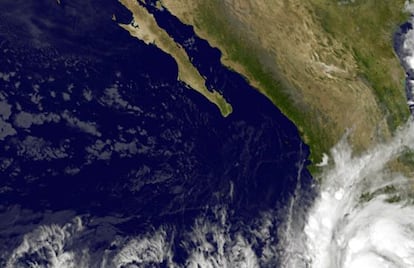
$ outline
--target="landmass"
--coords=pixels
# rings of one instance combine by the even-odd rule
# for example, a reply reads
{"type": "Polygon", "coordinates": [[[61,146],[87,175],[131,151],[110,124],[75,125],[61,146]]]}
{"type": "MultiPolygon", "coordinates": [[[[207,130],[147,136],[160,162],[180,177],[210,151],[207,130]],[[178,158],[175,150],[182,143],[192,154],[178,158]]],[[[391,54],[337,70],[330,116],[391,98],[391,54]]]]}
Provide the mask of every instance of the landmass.
{"type": "Polygon", "coordinates": [[[360,1],[304,0],[266,1],[245,0],[162,0],[161,5],[183,22],[193,26],[196,33],[221,50],[223,64],[244,76],[250,84],[265,95],[289,118],[296,124],[305,142],[310,146],[313,172],[318,170],[316,163],[321,162],[322,156],[346,134],[356,154],[375,144],[391,137],[395,130],[408,119],[409,115],[404,89],[405,74],[393,49],[392,37],[399,24],[407,20],[408,14],[404,13],[404,0],[386,1],[366,0],[360,1]]]}
{"type": "Polygon", "coordinates": [[[193,89],[200,93],[217,106],[223,116],[228,116],[232,111],[232,107],[219,92],[212,90],[211,91],[205,86],[206,81],[201,75],[191,62],[190,58],[182,46],[174,41],[174,39],[162,28],[158,25],[153,15],[136,0],[120,0],[119,2],[132,12],[133,18],[132,22],[129,24],[118,24],[124,29],[128,31],[131,35],[143,41],[147,44],[153,44],[166,53],[172,56],[175,60],[178,66],[178,79],[186,84],[193,89]]]}

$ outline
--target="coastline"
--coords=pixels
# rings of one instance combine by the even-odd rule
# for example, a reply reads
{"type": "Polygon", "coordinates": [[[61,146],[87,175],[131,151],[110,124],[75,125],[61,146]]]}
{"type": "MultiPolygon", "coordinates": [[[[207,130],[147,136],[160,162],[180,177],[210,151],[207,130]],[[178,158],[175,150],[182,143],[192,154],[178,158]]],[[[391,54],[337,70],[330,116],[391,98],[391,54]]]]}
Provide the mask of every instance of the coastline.
{"type": "Polygon", "coordinates": [[[407,99],[407,103],[409,107],[411,114],[414,114],[414,70],[410,64],[409,58],[412,57],[413,51],[407,46],[409,41],[407,36],[413,29],[414,16],[412,14],[410,19],[406,22],[399,26],[394,35],[393,39],[394,49],[406,74],[405,83],[405,90],[407,99]]]}
{"type": "MultiPolygon", "coordinates": [[[[348,132],[348,139],[357,155],[374,145],[390,138],[398,127],[406,122],[409,114],[402,83],[404,72],[393,50],[391,38],[395,29],[405,18],[402,0],[397,3],[381,3],[377,5],[372,1],[342,5],[331,5],[325,1],[305,1],[305,29],[312,32],[326,42],[323,47],[316,43],[313,53],[320,58],[323,64],[313,63],[308,67],[308,63],[287,50],[273,46],[271,50],[267,50],[259,43],[243,33],[243,30],[255,29],[255,24],[247,26],[242,21],[265,24],[279,30],[276,17],[276,24],[268,24],[264,13],[262,22],[256,21],[242,10],[249,10],[239,1],[229,1],[234,9],[224,7],[220,8],[217,1],[201,1],[194,5],[189,6],[186,0],[174,1],[162,0],[163,7],[186,24],[193,26],[196,34],[221,51],[223,65],[243,75],[250,84],[267,97],[298,127],[302,138],[311,148],[311,164],[308,168],[316,175],[320,170],[316,164],[321,162],[324,155],[348,132]],[[354,13],[355,20],[350,26],[344,26],[349,15],[354,13]],[[268,51],[276,51],[278,55],[272,65],[268,65],[272,52],[268,51]],[[334,51],[326,51],[325,46],[335,47],[334,51]],[[348,73],[328,71],[345,69],[348,73]],[[333,19],[335,14],[339,16],[338,20],[333,19]],[[340,64],[348,64],[344,69],[340,64]],[[329,61],[338,63],[332,65],[329,61]],[[283,60],[280,55],[285,55],[283,60]],[[360,29],[358,23],[362,23],[360,29]]],[[[296,43],[287,43],[297,50],[302,48],[296,43]]],[[[268,35],[278,36],[279,32],[270,31],[268,35]]],[[[260,39],[267,40],[265,35],[256,35],[260,39]]],[[[255,6],[250,6],[250,12],[255,13],[255,6]]],[[[288,1],[300,6],[302,2],[288,1]]],[[[295,32],[289,34],[294,37],[295,32]]]]}
{"type": "Polygon", "coordinates": [[[175,42],[157,23],[154,17],[137,1],[123,0],[118,1],[132,13],[132,22],[129,24],[119,24],[119,26],[130,33],[134,37],[145,42],[147,45],[151,44],[157,47],[174,58],[178,66],[178,79],[188,85],[192,89],[200,93],[212,103],[216,105],[224,117],[229,116],[232,112],[232,107],[220,93],[215,90],[210,90],[205,86],[206,81],[199,73],[197,69],[192,65],[191,61],[183,47],[175,42]]]}

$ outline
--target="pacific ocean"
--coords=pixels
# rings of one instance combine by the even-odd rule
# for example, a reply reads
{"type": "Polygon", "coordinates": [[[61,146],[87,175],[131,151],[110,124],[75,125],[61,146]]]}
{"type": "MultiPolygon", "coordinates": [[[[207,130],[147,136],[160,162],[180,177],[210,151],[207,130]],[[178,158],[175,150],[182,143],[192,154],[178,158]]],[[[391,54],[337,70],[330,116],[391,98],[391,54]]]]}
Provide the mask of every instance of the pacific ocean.
{"type": "Polygon", "coordinates": [[[206,77],[208,87],[217,89],[233,107],[233,113],[224,119],[218,109],[201,95],[177,80],[177,67],[172,57],[132,37],[116,23],[130,23],[131,15],[116,1],[63,1],[60,5],[53,1],[10,1],[0,3],[0,201],[0,267],[112,267],[167,267],[199,265],[203,267],[218,267],[257,263],[260,267],[278,265],[278,227],[284,220],[292,198],[299,189],[306,200],[313,199],[312,179],[307,169],[308,147],[301,141],[297,128],[267,98],[251,87],[243,77],[220,64],[220,51],[196,36],[191,27],[185,25],[166,11],[161,11],[148,4],[148,9],[175,40],[184,47],[201,74],[206,77]],[[110,19],[115,13],[117,22],[110,19]]]}

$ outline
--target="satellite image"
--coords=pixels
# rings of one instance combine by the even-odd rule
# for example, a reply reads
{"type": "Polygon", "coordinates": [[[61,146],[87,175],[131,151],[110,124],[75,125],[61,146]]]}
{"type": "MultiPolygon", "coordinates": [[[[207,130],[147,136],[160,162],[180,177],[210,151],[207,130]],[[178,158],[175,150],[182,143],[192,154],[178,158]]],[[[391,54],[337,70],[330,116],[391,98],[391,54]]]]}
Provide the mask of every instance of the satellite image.
{"type": "Polygon", "coordinates": [[[0,268],[144,268],[149,267],[194,268],[414,268],[414,46],[414,2],[406,0],[37,0],[0,0],[0,268]]]}

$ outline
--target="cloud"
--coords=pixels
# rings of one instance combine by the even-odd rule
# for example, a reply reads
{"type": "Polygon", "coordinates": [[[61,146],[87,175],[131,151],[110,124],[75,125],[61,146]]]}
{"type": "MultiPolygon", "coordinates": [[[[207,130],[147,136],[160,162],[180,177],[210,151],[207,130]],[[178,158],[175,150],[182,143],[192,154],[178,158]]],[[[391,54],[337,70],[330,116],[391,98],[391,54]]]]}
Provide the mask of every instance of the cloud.
{"type": "Polygon", "coordinates": [[[83,228],[81,219],[76,217],[73,221],[62,226],[54,224],[50,225],[43,225],[28,234],[24,235],[22,243],[13,251],[7,262],[6,268],[25,267],[72,268],[85,267],[85,259],[80,259],[75,257],[75,252],[67,249],[71,242],[74,236],[81,232],[83,228]]]}
{"type": "Polygon", "coordinates": [[[408,190],[411,183],[410,179],[401,174],[390,171],[388,167],[390,162],[396,159],[404,152],[414,150],[414,124],[411,120],[387,143],[379,144],[360,156],[354,156],[345,139],[331,150],[334,166],[324,172],[321,176],[320,194],[306,217],[294,220],[305,222],[304,235],[300,231],[291,233],[287,240],[292,242],[287,246],[299,253],[286,263],[285,267],[345,268],[362,267],[368,268],[393,267],[414,267],[414,207],[408,190]]]}

